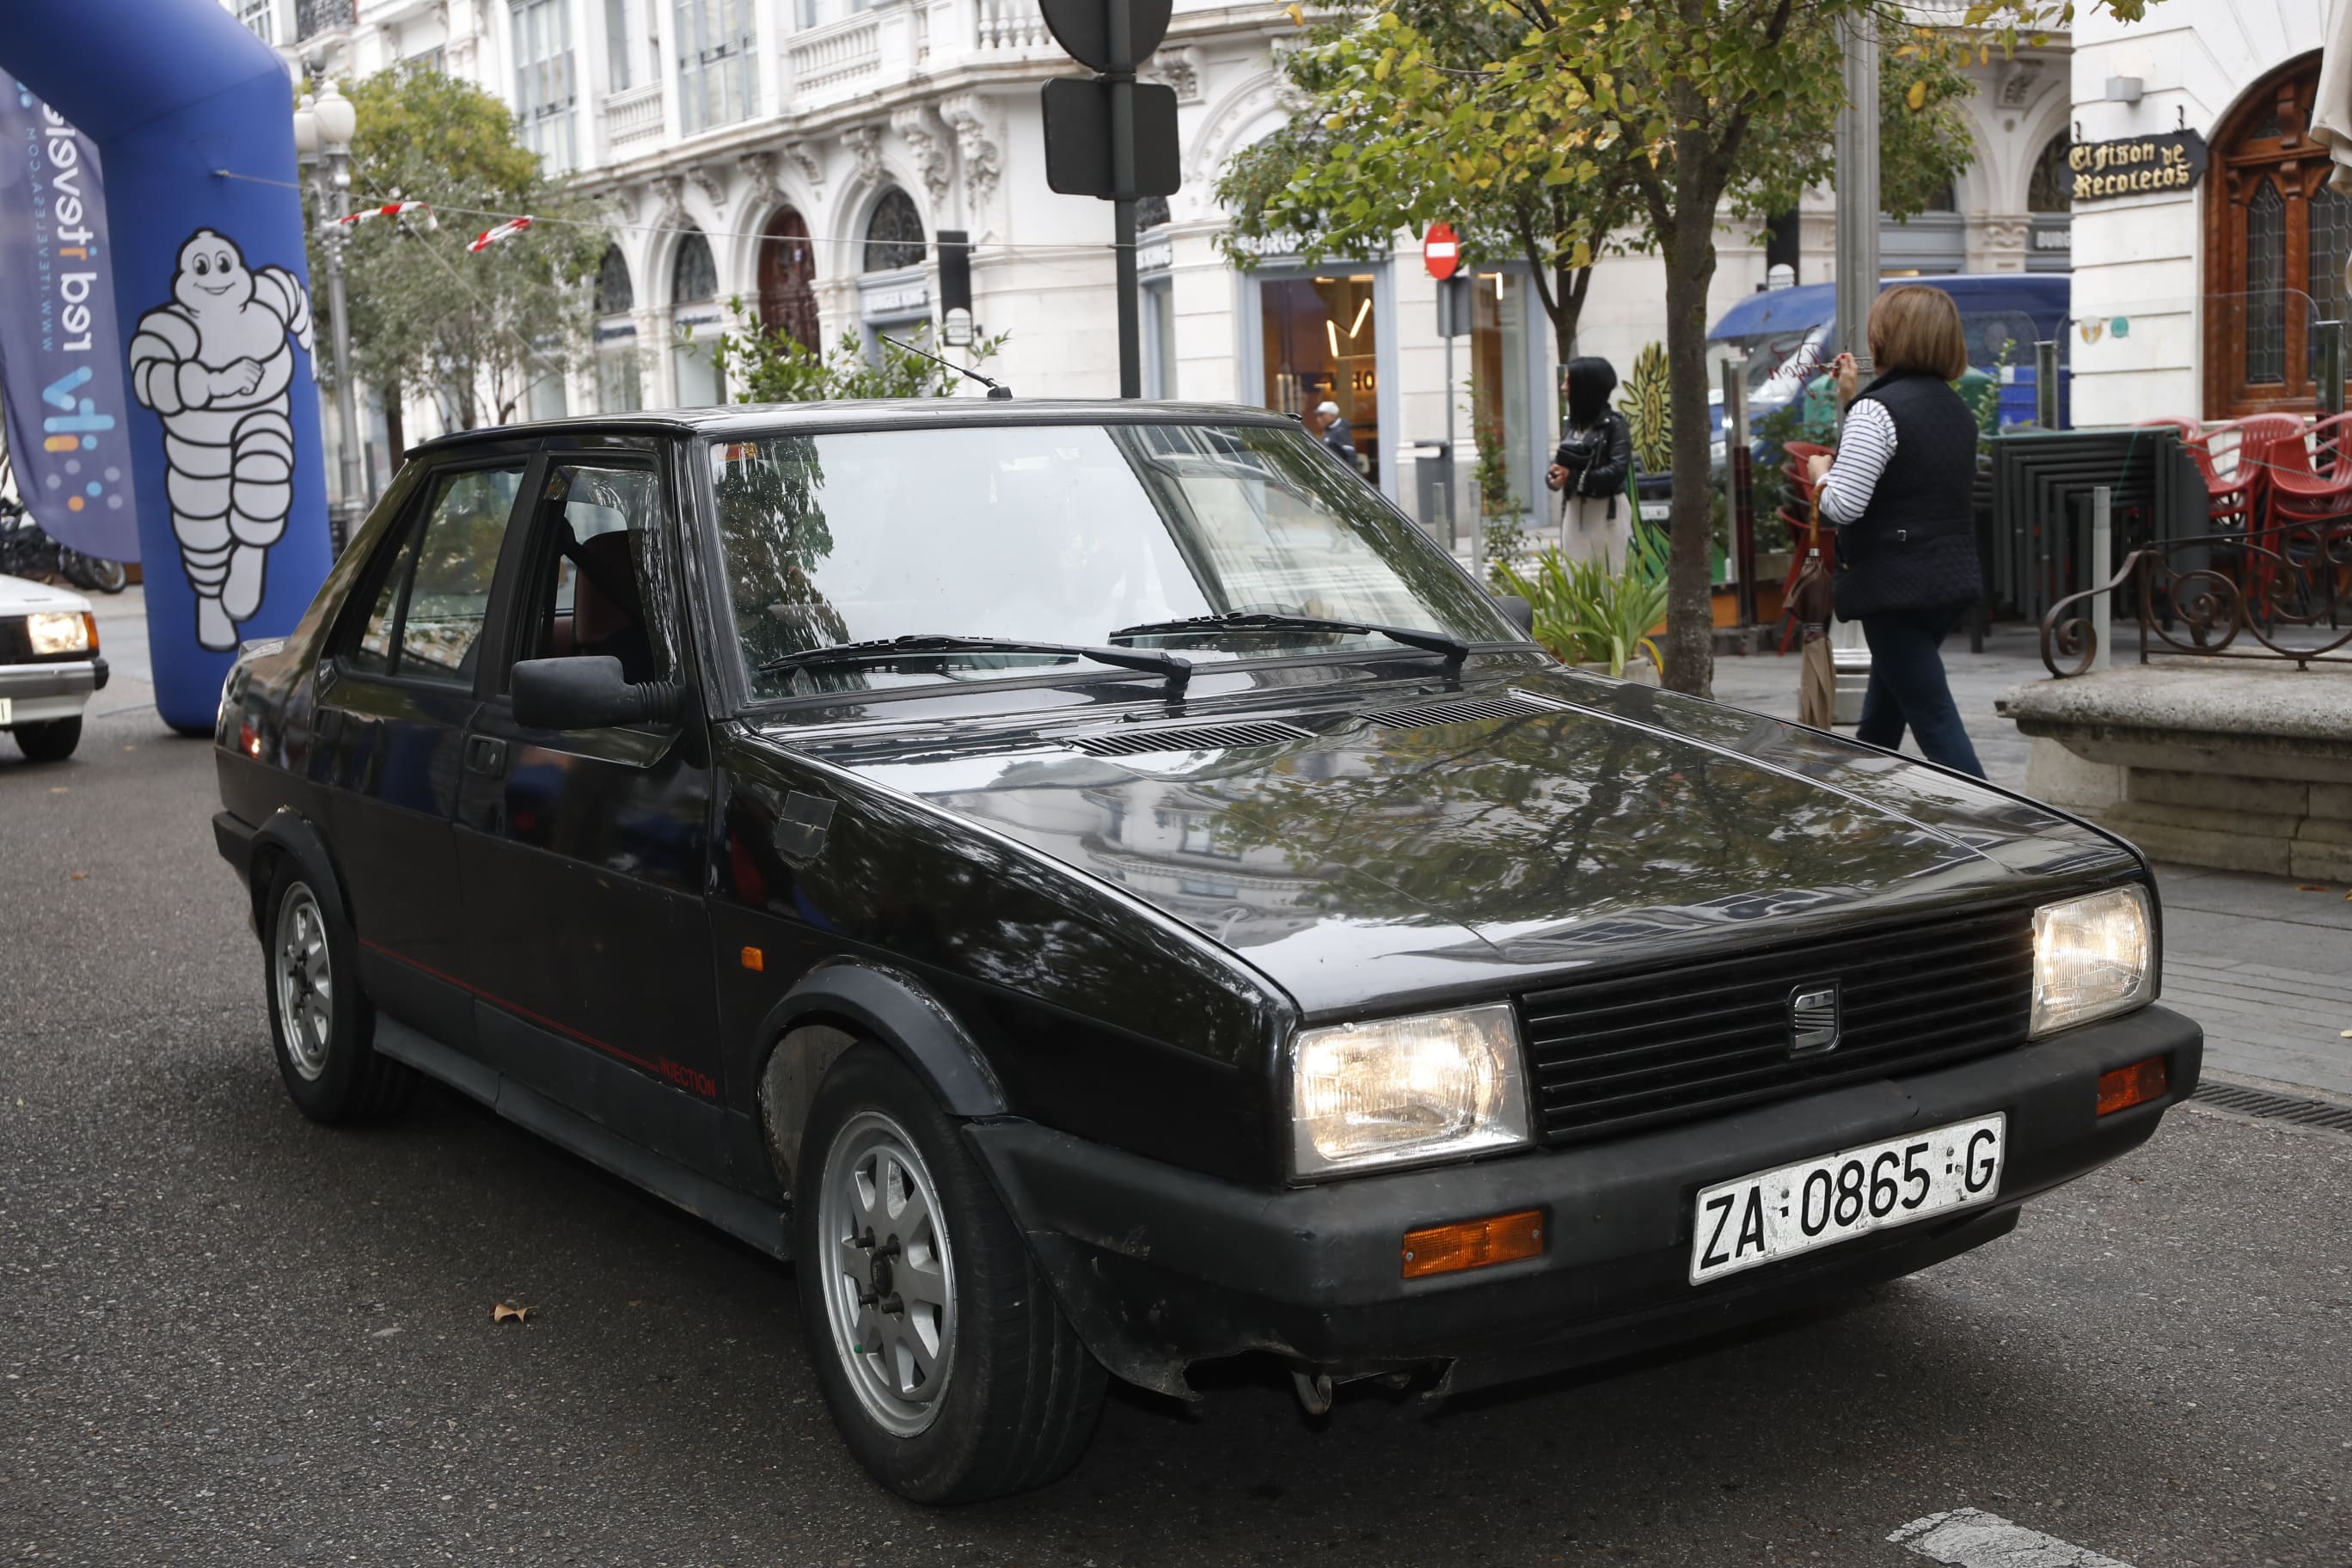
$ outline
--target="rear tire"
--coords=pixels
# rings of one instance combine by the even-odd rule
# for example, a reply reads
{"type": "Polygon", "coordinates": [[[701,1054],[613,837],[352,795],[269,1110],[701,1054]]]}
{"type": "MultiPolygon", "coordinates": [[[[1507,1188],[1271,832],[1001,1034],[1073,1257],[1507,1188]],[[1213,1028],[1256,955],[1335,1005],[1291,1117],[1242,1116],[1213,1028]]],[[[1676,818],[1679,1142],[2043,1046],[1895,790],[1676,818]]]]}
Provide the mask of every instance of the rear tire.
{"type": "Polygon", "coordinates": [[[71,718],[16,725],[11,731],[16,745],[27,761],[35,763],[51,763],[66,760],[76,751],[81,735],[84,719],[78,715],[71,718]]]}
{"type": "Polygon", "coordinates": [[[885,1047],[866,1043],[846,1052],[824,1078],[810,1111],[795,1187],[796,1277],[807,1342],[822,1391],[851,1450],[880,1483],[908,1500],[932,1505],[974,1501],[1041,1487],[1069,1471],[1087,1449],[1108,1380],[1070,1325],[957,1127],[921,1082],[885,1047]]]}
{"type": "Polygon", "coordinates": [[[127,567],[121,563],[62,548],[59,552],[60,571],[73,586],[110,595],[121,593],[127,585],[127,567]]]}
{"type": "Polygon", "coordinates": [[[331,899],[321,897],[297,861],[281,861],[266,895],[263,957],[273,1048],[288,1093],[305,1116],[327,1125],[380,1120],[403,1109],[415,1090],[414,1070],[376,1052],[373,1046],[374,1017],[372,1005],[358,988],[352,935],[331,899]]]}

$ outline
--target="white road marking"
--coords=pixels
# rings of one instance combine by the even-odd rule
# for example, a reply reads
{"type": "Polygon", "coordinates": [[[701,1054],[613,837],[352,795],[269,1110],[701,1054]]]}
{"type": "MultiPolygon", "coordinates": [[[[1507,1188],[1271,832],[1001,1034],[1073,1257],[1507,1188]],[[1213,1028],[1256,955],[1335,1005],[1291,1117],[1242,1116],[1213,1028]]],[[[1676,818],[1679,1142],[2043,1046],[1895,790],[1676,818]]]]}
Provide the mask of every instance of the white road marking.
{"type": "Polygon", "coordinates": [[[1970,1507],[1916,1519],[1895,1531],[1885,1539],[1950,1568],[2130,1568],[2117,1560],[2027,1528],[1994,1514],[1970,1507]]]}

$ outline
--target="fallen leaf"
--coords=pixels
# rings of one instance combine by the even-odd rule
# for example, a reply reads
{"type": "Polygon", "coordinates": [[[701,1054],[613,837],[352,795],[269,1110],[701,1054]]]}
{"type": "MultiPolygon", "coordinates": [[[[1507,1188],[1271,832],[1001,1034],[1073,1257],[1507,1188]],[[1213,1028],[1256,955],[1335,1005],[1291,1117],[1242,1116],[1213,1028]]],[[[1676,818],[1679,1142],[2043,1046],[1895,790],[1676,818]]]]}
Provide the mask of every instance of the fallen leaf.
{"type": "Polygon", "coordinates": [[[2327,885],[2307,884],[2299,884],[2296,889],[2302,891],[2314,891],[2324,892],[2333,890],[2327,885]]]}
{"type": "Polygon", "coordinates": [[[534,1309],[529,1306],[519,1307],[501,1302],[493,1304],[493,1324],[511,1320],[527,1323],[529,1317],[534,1309]]]}
{"type": "Polygon", "coordinates": [[[55,795],[61,795],[68,792],[68,786],[52,786],[48,793],[55,795]]]}
{"type": "Polygon", "coordinates": [[[388,1338],[397,1334],[403,1331],[397,1326],[391,1326],[373,1331],[371,1337],[383,1338],[388,1338]]]}
{"type": "Polygon", "coordinates": [[[69,873],[69,879],[79,880],[86,879],[88,873],[79,871],[69,873]]]}

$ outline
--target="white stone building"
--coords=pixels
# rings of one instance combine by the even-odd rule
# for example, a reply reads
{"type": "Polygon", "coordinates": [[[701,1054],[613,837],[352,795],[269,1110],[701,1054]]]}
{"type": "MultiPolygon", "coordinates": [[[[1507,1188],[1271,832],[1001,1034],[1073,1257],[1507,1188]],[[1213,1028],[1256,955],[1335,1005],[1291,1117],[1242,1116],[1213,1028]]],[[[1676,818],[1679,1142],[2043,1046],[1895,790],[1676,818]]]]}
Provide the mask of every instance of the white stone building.
{"type": "MultiPolygon", "coordinates": [[[[607,266],[597,368],[535,398],[533,413],[702,403],[724,397],[698,343],[722,330],[733,298],[752,316],[824,340],[908,327],[936,315],[935,234],[959,228],[971,236],[976,320],[1011,341],[991,369],[1026,396],[1112,395],[1117,386],[1109,205],[1046,188],[1038,84],[1077,70],[1047,37],[1034,0],[223,0],[309,69],[354,77],[411,62],[429,64],[502,95],[551,166],[575,171],[614,196],[618,244],[607,266]]],[[[1434,289],[1408,235],[1391,254],[1308,268],[1277,256],[1244,274],[1220,257],[1213,183],[1230,154],[1280,125],[1290,110],[1277,54],[1297,34],[1283,0],[1177,0],[1172,27],[1145,73],[1178,92],[1184,186],[1144,236],[1146,395],[1298,408],[1332,396],[1348,415],[1371,479],[1418,512],[1415,450],[1433,451],[1445,430],[1445,346],[1436,332],[1434,289]]],[[[2034,212],[2037,162],[2063,142],[2069,98],[2063,47],[1985,68],[1975,116],[1981,155],[1944,211],[1886,229],[1890,270],[2012,270],[2065,264],[2064,215],[2034,212]]],[[[1553,334],[1523,266],[1480,276],[1475,331],[1454,349],[1465,543],[1474,422],[1501,428],[1516,492],[1536,498],[1558,425],[1553,334]]],[[[1619,364],[1664,334],[1663,285],[1654,260],[1605,261],[1593,284],[1579,346],[1619,364]]],[[[1758,236],[1724,232],[1716,308],[1762,286],[1769,260],[1758,236]]],[[[1825,196],[1808,205],[1787,252],[1807,281],[1830,277],[1834,223],[1825,196]]],[[[425,410],[409,438],[432,430],[425,410]]]]}
{"type": "Polygon", "coordinates": [[[2254,7],[2208,0],[2164,0],[2132,26],[2084,13],[2074,29],[2074,119],[2085,145],[2193,132],[2206,142],[2208,165],[2195,185],[2087,200],[2075,213],[2074,409],[2077,423],[2121,423],[2172,415],[2216,421],[2269,410],[2313,411],[2313,322],[2346,316],[2345,266],[2352,258],[2352,197],[2326,190],[2329,159],[2305,134],[2318,72],[2326,0],[2286,0],[2254,7]]]}

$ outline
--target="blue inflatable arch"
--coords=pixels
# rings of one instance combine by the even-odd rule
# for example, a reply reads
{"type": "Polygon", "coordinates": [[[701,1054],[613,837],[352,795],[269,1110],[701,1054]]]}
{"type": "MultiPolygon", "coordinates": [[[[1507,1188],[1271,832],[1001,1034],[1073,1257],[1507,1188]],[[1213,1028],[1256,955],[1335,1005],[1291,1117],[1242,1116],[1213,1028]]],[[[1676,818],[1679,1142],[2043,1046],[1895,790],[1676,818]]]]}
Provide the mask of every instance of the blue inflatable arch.
{"type": "Polygon", "coordinates": [[[289,76],[278,58],[214,0],[15,0],[0,5],[0,67],[94,142],[104,179],[116,321],[131,402],[125,410],[157,707],[171,726],[193,733],[211,731],[221,684],[239,640],[286,633],[301,616],[331,564],[323,464],[289,76]]]}

